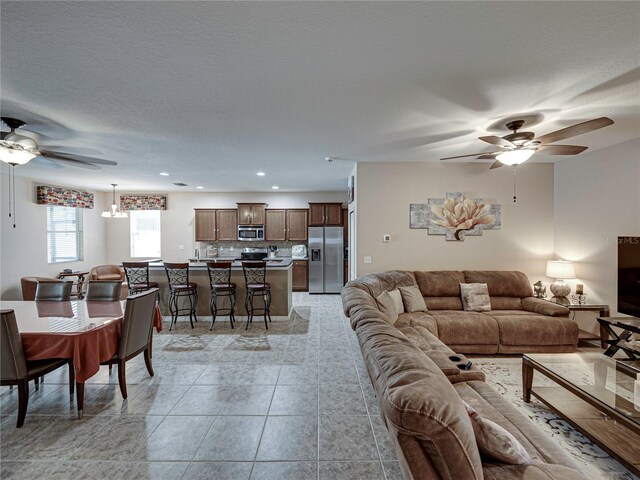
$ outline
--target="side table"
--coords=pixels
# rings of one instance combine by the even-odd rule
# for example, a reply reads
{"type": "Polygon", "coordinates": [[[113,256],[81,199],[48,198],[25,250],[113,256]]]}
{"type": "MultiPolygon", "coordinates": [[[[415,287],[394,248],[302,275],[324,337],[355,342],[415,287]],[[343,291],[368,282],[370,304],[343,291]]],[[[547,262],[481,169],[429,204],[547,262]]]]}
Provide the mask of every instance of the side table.
{"type": "Polygon", "coordinates": [[[57,279],[64,279],[68,277],[77,277],[77,282],[75,283],[76,287],[76,295],[79,299],[83,299],[83,288],[85,280],[85,276],[89,274],[89,271],[74,271],[70,272],[59,272],[57,279]]]}

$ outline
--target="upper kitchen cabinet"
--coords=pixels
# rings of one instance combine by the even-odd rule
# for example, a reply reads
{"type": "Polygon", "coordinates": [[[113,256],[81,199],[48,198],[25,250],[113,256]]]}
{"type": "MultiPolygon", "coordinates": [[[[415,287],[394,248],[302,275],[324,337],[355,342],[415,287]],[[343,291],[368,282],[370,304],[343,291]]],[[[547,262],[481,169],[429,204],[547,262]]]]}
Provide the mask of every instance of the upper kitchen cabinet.
{"type": "Polygon", "coordinates": [[[292,209],[287,211],[287,239],[290,241],[301,241],[306,242],[308,238],[308,209],[292,209]]]}
{"type": "Polygon", "coordinates": [[[238,213],[237,217],[238,221],[238,225],[265,225],[265,203],[238,203],[238,213]]]}
{"type": "Polygon", "coordinates": [[[216,210],[212,209],[195,209],[195,240],[199,242],[212,241],[216,241],[216,210]]]}
{"type": "Polygon", "coordinates": [[[286,221],[287,215],[287,211],[282,209],[267,209],[265,212],[265,241],[283,241],[287,240],[287,225],[286,221]]]}
{"type": "Polygon", "coordinates": [[[342,203],[309,203],[309,226],[342,226],[342,203]]]}
{"type": "Polygon", "coordinates": [[[229,241],[233,241],[237,240],[238,232],[237,224],[238,212],[236,209],[221,209],[216,211],[217,240],[222,241],[228,240],[229,241]]]}

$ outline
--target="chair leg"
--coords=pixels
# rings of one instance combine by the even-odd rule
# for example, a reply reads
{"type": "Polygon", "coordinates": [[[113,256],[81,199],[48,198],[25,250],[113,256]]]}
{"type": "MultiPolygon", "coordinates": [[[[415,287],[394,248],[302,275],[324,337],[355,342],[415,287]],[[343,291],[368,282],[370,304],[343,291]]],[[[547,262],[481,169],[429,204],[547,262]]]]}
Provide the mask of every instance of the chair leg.
{"type": "Polygon", "coordinates": [[[125,368],[126,363],[123,359],[118,362],[118,376],[119,384],[121,392],[123,399],[127,399],[126,376],[126,366],[125,368]]]}
{"type": "Polygon", "coordinates": [[[247,314],[247,321],[245,329],[246,331],[248,328],[250,322],[251,324],[253,310],[252,293],[249,289],[246,293],[245,303],[245,307],[247,314]]]}
{"type": "Polygon", "coordinates": [[[28,380],[24,379],[18,383],[18,396],[19,404],[17,422],[17,429],[23,426],[26,415],[29,397],[29,389],[28,380]]]}
{"type": "Polygon", "coordinates": [[[196,313],[197,312],[198,296],[198,292],[196,287],[194,290],[194,302],[192,310],[193,310],[193,316],[196,323],[198,321],[196,313]]]}
{"type": "Polygon", "coordinates": [[[73,397],[74,393],[75,379],[74,364],[70,361],[69,360],[68,366],[69,382],[69,386],[70,396],[73,397]]]}
{"type": "Polygon", "coordinates": [[[271,321],[270,311],[271,299],[272,299],[270,290],[267,290],[266,293],[266,302],[265,306],[266,310],[266,313],[270,323],[272,320],[271,321]]]}
{"type": "Polygon", "coordinates": [[[267,301],[268,291],[265,290],[263,297],[264,305],[263,316],[266,330],[268,330],[267,316],[268,310],[268,305],[267,301]]]}
{"type": "Polygon", "coordinates": [[[151,348],[150,344],[146,350],[145,348],[144,354],[144,358],[146,367],[150,376],[154,377],[154,371],[152,366],[151,357],[151,348]]]}
{"type": "Polygon", "coordinates": [[[109,373],[109,377],[112,373],[112,365],[109,365],[108,367],[109,373]]]}
{"type": "Polygon", "coordinates": [[[83,415],[84,393],[84,383],[82,383],[76,382],[76,395],[77,401],[78,419],[82,419],[83,415]]]}
{"type": "Polygon", "coordinates": [[[175,296],[173,290],[170,294],[168,303],[170,312],[171,314],[171,321],[169,331],[171,331],[174,324],[176,323],[177,319],[177,314],[174,314],[175,309],[174,308],[174,304],[175,296]]]}
{"type": "Polygon", "coordinates": [[[35,390],[38,391],[39,391],[40,377],[35,377],[34,382],[35,386],[35,390]]]}
{"type": "Polygon", "coordinates": [[[210,301],[210,308],[212,316],[212,319],[210,327],[210,332],[212,330],[215,322],[217,311],[217,293],[215,289],[212,289],[212,291],[210,301]]]}
{"type": "Polygon", "coordinates": [[[234,324],[235,320],[234,313],[236,301],[236,292],[237,291],[233,290],[230,296],[230,318],[231,328],[234,329],[234,324]]]}
{"type": "Polygon", "coordinates": [[[193,321],[194,313],[193,294],[189,291],[187,295],[188,296],[190,307],[189,314],[189,318],[192,330],[194,327],[193,321]]]}

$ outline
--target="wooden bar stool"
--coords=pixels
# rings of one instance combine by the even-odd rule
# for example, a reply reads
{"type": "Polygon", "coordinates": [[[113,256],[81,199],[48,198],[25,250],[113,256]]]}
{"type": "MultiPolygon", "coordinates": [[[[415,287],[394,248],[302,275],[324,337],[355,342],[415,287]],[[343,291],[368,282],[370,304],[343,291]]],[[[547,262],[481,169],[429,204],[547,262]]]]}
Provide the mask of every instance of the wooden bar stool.
{"type": "Polygon", "coordinates": [[[197,284],[189,281],[189,263],[171,263],[165,262],[164,264],[170,291],[169,306],[172,316],[170,330],[177,321],[177,317],[185,312],[188,312],[191,325],[194,329],[193,320],[197,322],[196,309],[198,301],[197,284]],[[185,296],[189,298],[189,308],[179,308],[179,298],[185,296]]]}
{"type": "Polygon", "coordinates": [[[229,315],[232,330],[233,329],[235,320],[234,313],[236,301],[236,284],[231,281],[231,271],[232,261],[216,261],[214,262],[207,262],[207,265],[211,290],[210,307],[212,315],[210,330],[212,331],[217,315],[229,315]],[[230,308],[218,308],[217,303],[218,297],[229,297],[230,303],[230,308]]]}
{"type": "Polygon", "coordinates": [[[255,314],[263,314],[266,329],[268,329],[267,317],[271,323],[270,309],[271,297],[270,284],[266,282],[266,262],[262,261],[247,261],[242,263],[245,280],[246,290],[245,308],[248,316],[245,330],[247,329],[255,314]],[[263,304],[262,308],[254,306],[254,298],[256,294],[263,298],[263,304]]]}

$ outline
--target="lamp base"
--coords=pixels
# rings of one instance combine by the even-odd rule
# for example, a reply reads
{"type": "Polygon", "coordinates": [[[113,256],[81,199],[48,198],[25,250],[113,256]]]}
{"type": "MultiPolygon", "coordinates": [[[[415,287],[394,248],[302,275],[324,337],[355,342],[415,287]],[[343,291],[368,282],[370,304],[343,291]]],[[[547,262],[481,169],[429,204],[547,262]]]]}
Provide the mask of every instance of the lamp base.
{"type": "Polygon", "coordinates": [[[571,301],[565,296],[561,297],[555,296],[551,298],[551,301],[557,304],[567,306],[571,304],[571,301]]]}
{"type": "Polygon", "coordinates": [[[571,288],[563,279],[559,279],[550,285],[550,290],[555,297],[565,297],[571,293],[571,288]]]}

